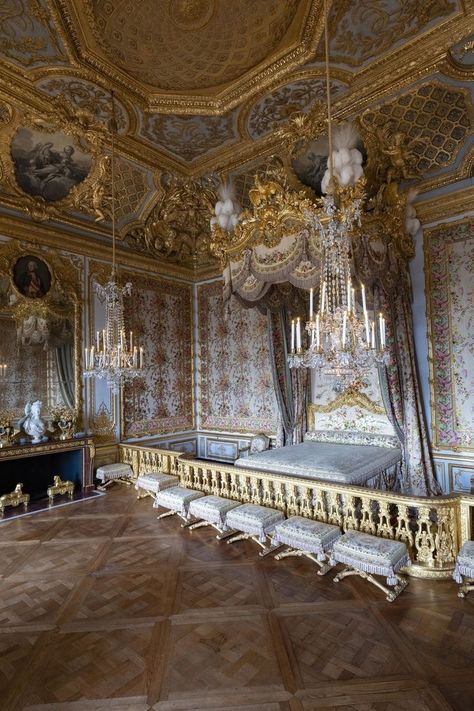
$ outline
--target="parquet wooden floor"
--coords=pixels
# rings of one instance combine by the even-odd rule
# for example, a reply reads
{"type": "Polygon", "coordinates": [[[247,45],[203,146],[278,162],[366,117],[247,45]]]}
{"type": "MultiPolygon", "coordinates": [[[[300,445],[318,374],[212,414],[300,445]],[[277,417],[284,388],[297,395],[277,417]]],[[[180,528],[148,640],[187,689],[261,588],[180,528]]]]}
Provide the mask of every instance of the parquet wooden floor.
{"type": "Polygon", "coordinates": [[[455,583],[412,580],[402,596],[391,606],[376,589],[353,577],[334,586],[331,573],[321,578],[308,560],[259,558],[257,546],[247,541],[230,546],[216,540],[213,529],[183,530],[175,517],[157,521],[150,499],[136,500],[131,490],[118,486],[102,498],[0,524],[0,711],[192,711],[472,711],[474,707],[474,594],[464,600],[457,599],[455,583]]]}

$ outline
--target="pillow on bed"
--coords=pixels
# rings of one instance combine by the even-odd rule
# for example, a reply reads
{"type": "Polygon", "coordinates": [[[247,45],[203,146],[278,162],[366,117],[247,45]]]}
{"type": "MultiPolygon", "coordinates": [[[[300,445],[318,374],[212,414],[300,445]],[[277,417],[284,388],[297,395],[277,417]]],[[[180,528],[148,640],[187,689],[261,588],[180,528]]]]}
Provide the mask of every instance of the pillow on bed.
{"type": "Polygon", "coordinates": [[[307,432],[304,437],[305,441],[360,445],[367,445],[396,448],[400,448],[400,443],[398,439],[395,435],[390,435],[349,430],[319,430],[317,431],[307,432]]]}

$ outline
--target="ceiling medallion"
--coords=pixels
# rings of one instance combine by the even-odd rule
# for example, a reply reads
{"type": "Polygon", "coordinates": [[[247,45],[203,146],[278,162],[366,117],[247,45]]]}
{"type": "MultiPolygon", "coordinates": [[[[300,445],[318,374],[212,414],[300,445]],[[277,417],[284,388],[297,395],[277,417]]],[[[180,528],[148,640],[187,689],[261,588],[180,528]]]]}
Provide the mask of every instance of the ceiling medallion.
{"type": "Polygon", "coordinates": [[[170,0],[169,5],[169,14],[173,22],[182,30],[195,30],[200,29],[206,25],[210,20],[214,12],[215,6],[214,0],[170,0]]]}

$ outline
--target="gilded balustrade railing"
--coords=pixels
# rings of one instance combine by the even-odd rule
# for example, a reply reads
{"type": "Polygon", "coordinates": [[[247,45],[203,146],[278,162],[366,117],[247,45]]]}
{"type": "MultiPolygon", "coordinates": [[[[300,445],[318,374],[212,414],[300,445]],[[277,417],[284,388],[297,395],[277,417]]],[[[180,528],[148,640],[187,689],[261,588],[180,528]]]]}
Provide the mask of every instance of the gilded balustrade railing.
{"type": "Polygon", "coordinates": [[[119,451],[120,461],[128,464],[131,466],[135,476],[145,473],[157,471],[168,474],[175,474],[180,453],[174,452],[169,450],[133,445],[129,445],[119,444],[119,451]]]}
{"type": "Polygon", "coordinates": [[[242,469],[219,463],[196,460],[187,455],[169,451],[132,445],[120,445],[121,460],[131,464],[135,474],[151,471],[158,471],[177,474],[183,486],[241,501],[274,507],[282,511],[286,516],[300,515],[338,525],[344,531],[353,529],[379,536],[405,541],[414,565],[406,572],[415,577],[442,579],[451,575],[460,545],[471,538],[474,509],[474,496],[455,494],[432,498],[407,496],[402,494],[344,485],[242,469]]]}

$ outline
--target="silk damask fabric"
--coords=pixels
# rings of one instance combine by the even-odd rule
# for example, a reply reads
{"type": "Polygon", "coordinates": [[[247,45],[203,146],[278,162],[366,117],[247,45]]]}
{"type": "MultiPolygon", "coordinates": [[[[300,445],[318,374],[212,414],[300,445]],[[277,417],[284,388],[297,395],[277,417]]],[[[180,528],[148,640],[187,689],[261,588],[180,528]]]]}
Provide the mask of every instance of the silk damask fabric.
{"type": "Polygon", "coordinates": [[[428,293],[432,347],[433,426],[434,445],[445,448],[458,448],[474,450],[474,228],[474,220],[470,218],[457,223],[443,224],[425,233],[428,274],[431,288],[428,293]]]}
{"type": "Polygon", "coordinates": [[[279,415],[272,381],[266,319],[257,309],[247,309],[235,300],[225,310],[222,293],[222,282],[218,281],[198,286],[200,377],[200,401],[201,424],[202,428],[234,430],[242,432],[256,432],[275,433],[279,425],[279,415]]]}
{"type": "Polygon", "coordinates": [[[189,429],[193,428],[191,290],[189,285],[134,273],[123,274],[123,280],[133,282],[132,297],[124,300],[126,322],[133,330],[138,343],[144,346],[144,358],[146,366],[143,376],[125,387],[124,408],[124,419],[125,437],[131,437],[189,429]]]}
{"type": "Polygon", "coordinates": [[[383,376],[386,382],[391,413],[402,435],[402,444],[403,458],[401,484],[402,492],[418,496],[436,495],[442,492],[435,476],[426,428],[417,373],[411,307],[408,290],[400,289],[388,297],[381,289],[377,294],[381,308],[386,316],[386,347],[389,359],[383,376]]]}
{"type": "Polygon", "coordinates": [[[267,310],[267,317],[270,358],[274,387],[281,418],[283,434],[282,438],[282,445],[292,445],[302,442],[307,428],[306,412],[307,390],[309,378],[307,369],[290,369],[288,365],[288,316],[285,306],[276,311],[267,310]]]}

